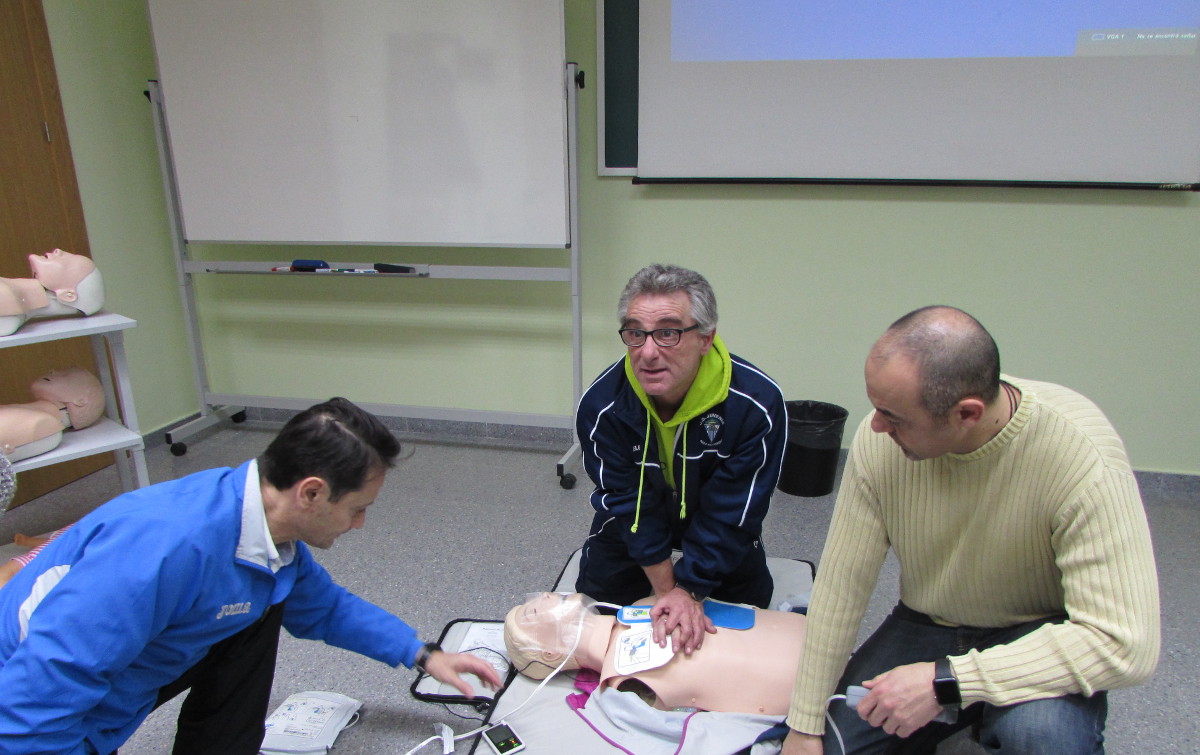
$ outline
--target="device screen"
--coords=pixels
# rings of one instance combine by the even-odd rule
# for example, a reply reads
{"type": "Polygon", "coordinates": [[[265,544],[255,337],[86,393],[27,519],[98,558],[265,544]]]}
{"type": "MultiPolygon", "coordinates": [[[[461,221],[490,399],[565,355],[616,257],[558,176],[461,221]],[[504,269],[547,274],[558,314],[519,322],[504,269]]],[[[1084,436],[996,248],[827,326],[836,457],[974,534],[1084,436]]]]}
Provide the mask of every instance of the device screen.
{"type": "Polygon", "coordinates": [[[483,732],[496,752],[505,755],[516,751],[523,748],[523,744],[518,738],[513,730],[508,726],[504,724],[499,724],[483,732]]]}

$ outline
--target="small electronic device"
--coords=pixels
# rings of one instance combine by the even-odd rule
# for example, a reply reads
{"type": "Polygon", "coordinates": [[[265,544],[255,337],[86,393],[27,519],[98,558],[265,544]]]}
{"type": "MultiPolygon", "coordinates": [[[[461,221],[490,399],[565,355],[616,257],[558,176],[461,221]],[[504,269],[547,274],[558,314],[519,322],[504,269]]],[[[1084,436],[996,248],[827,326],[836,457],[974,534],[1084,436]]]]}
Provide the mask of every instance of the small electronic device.
{"type": "Polygon", "coordinates": [[[856,708],[869,691],[864,687],[856,685],[852,685],[847,688],[845,695],[845,702],[848,707],[856,708]]]}
{"type": "Polygon", "coordinates": [[[508,755],[525,749],[525,744],[519,738],[516,733],[508,723],[503,721],[483,731],[483,738],[497,755],[508,755]]]}
{"type": "Polygon", "coordinates": [[[617,618],[622,624],[631,625],[637,623],[648,623],[652,621],[650,612],[653,607],[652,605],[633,605],[629,606],[624,606],[618,611],[617,618]]]}
{"type": "MultiPolygon", "coordinates": [[[[856,709],[860,702],[864,699],[870,690],[858,685],[852,685],[847,687],[845,695],[845,702],[848,707],[856,709]]],[[[947,723],[956,723],[958,716],[958,710],[956,705],[952,707],[944,707],[942,711],[932,720],[936,722],[947,723]]]]}

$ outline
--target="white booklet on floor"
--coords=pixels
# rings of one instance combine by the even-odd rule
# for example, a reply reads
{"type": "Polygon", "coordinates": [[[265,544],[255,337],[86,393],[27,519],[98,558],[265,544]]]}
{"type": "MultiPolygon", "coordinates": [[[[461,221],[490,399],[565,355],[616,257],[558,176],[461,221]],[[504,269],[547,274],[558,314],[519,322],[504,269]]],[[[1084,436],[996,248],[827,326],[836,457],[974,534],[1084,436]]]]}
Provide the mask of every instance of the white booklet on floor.
{"type": "Polygon", "coordinates": [[[309,691],[291,695],[266,719],[266,729],[260,755],[268,755],[328,753],[341,731],[355,723],[361,702],[347,696],[332,692],[309,691]]]}

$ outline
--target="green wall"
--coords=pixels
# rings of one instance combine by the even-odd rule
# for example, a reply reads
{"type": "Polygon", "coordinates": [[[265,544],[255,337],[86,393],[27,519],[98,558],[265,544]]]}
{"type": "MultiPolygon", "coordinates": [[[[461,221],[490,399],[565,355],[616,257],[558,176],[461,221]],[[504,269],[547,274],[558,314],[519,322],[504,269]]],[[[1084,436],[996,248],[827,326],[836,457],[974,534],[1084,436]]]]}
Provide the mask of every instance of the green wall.
{"type": "MultiPolygon", "coordinates": [[[[567,0],[568,56],[589,74],[580,100],[581,224],[585,374],[588,379],[620,354],[613,308],[627,276],[649,261],[676,262],[705,272],[718,292],[725,342],[774,376],[789,398],[814,398],[847,406],[854,423],[870,409],[862,390],[862,362],[873,339],[898,315],[928,302],[958,305],[975,314],[997,337],[1007,373],[1069,384],[1097,401],[1122,433],[1137,469],[1200,474],[1200,393],[1193,387],[1200,369],[1195,292],[1200,291],[1200,197],[1189,194],[1098,190],[776,186],[635,186],[627,179],[596,177],[595,7],[589,0],[567,0]]],[[[208,276],[199,282],[213,390],[221,392],[321,398],[338,392],[359,401],[566,415],[571,405],[569,293],[565,284],[391,280],[266,279],[262,276],[208,276]]],[[[105,273],[112,309],[140,320],[127,340],[143,430],[169,425],[196,410],[148,105],[140,93],[155,71],[143,1],[44,0],[94,255],[105,273]]],[[[198,249],[203,256],[271,260],[296,256],[460,264],[566,265],[565,251],[321,248],[198,249]]]]}
{"type": "Polygon", "coordinates": [[[136,319],[139,326],[125,335],[138,418],[143,433],[166,426],[198,410],[193,372],[182,323],[183,319],[149,102],[143,93],[156,71],[144,2],[133,0],[94,3],[77,0],[43,0],[92,253],[104,276],[107,309],[136,319]]]}

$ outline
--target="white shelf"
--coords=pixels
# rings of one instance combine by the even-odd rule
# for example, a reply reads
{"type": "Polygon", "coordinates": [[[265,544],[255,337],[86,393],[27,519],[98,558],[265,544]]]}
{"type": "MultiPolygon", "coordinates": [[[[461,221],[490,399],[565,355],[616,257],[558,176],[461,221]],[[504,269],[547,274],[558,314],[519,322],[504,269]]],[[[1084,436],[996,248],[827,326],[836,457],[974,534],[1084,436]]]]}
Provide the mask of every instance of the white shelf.
{"type": "Polygon", "coordinates": [[[123,316],[103,311],[89,317],[68,317],[52,319],[36,319],[25,323],[13,334],[6,336],[0,336],[0,348],[6,348],[69,338],[88,336],[128,329],[136,327],[136,321],[123,316]]]}
{"type": "Polygon", "coordinates": [[[24,324],[13,334],[0,337],[0,349],[79,337],[89,337],[99,370],[106,401],[105,416],[89,427],[81,430],[64,430],[62,440],[56,448],[13,464],[15,471],[21,472],[102,453],[115,452],[118,470],[124,489],[131,490],[149,484],[144,452],[144,443],[138,428],[123,341],[123,331],[137,326],[135,320],[109,312],[101,312],[91,316],[33,320],[24,324]],[[112,366],[111,374],[108,368],[110,357],[112,366]]]}
{"type": "Polygon", "coordinates": [[[47,452],[13,463],[14,471],[21,472],[106,452],[135,449],[140,451],[144,449],[142,437],[117,422],[107,418],[102,418],[93,425],[81,430],[64,430],[61,443],[55,448],[47,452]]]}

